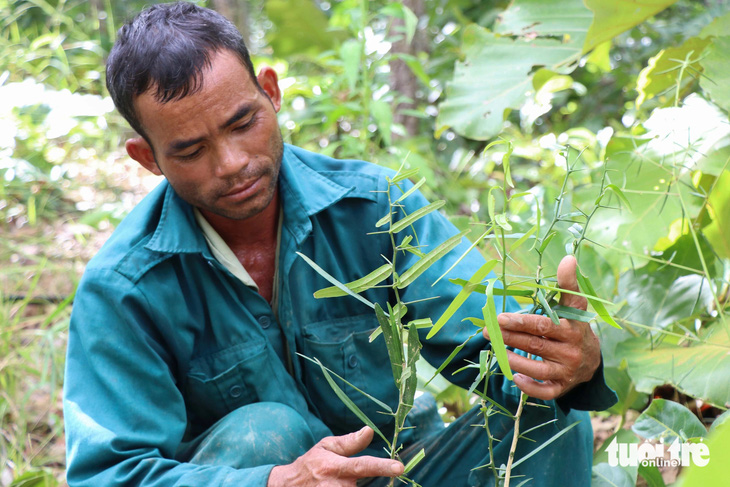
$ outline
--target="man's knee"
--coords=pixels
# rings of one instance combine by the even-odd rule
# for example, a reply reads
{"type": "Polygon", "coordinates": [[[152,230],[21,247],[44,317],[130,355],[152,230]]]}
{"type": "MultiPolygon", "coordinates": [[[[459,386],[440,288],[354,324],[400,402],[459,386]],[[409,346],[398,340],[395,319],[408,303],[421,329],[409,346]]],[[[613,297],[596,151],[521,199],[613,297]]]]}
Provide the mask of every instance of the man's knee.
{"type": "Polygon", "coordinates": [[[292,408],[281,403],[261,402],[244,406],[230,413],[213,426],[198,447],[190,460],[191,463],[210,465],[224,465],[236,468],[248,468],[256,466],[275,464],[279,465],[291,463],[314,445],[314,439],[312,433],[303,417],[292,408]]]}

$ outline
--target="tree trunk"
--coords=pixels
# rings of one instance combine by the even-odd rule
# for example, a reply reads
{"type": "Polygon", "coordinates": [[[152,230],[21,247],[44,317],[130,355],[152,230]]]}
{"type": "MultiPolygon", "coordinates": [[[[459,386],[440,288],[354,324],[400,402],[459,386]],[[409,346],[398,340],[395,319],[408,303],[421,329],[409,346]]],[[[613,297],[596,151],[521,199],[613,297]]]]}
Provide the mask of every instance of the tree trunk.
{"type": "MultiPolygon", "coordinates": [[[[403,110],[416,108],[416,94],[418,87],[418,79],[402,59],[392,59],[390,63],[390,81],[391,89],[398,94],[411,100],[397,105],[394,111],[394,123],[403,125],[408,136],[415,136],[418,132],[419,118],[404,114],[403,110]]],[[[409,45],[405,36],[397,32],[404,27],[404,20],[396,18],[392,22],[390,35],[401,36],[399,40],[393,44],[391,52],[415,55],[420,51],[427,51],[427,44],[424,33],[417,29],[412,41],[409,45]]],[[[402,4],[412,10],[419,19],[425,14],[424,0],[403,0],[402,4]]]]}
{"type": "Polygon", "coordinates": [[[250,36],[249,17],[248,4],[247,0],[211,0],[211,7],[235,24],[242,36],[247,46],[249,46],[250,36]]]}

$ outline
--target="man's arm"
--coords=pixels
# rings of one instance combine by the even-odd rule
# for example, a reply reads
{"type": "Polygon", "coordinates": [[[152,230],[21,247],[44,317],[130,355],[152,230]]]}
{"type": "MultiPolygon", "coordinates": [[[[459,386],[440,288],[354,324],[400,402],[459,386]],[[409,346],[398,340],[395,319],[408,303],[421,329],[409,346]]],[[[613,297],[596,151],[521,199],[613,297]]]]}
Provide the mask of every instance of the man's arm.
{"type": "Polygon", "coordinates": [[[132,485],[142,487],[195,486],[265,486],[273,465],[241,470],[225,467],[196,465],[177,461],[173,458],[186,430],[186,411],[182,395],[176,385],[170,367],[174,361],[166,354],[160,337],[156,337],[143,326],[150,320],[150,303],[129,281],[112,270],[92,269],[85,274],[75,300],[70,329],[64,390],[64,409],[67,446],[67,479],[70,486],[111,487],[132,485]]]}

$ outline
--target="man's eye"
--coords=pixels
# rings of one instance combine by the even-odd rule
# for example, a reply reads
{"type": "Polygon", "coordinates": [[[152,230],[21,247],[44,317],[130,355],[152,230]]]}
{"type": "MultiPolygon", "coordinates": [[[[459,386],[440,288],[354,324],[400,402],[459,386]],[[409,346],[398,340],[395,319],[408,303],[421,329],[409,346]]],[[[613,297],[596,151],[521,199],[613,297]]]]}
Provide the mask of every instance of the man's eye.
{"type": "Polygon", "coordinates": [[[254,122],[254,118],[252,116],[252,118],[238,126],[234,128],[234,131],[240,131],[248,129],[254,122]]]}
{"type": "Polygon", "coordinates": [[[201,154],[201,150],[200,148],[198,149],[192,153],[183,155],[179,155],[178,157],[183,160],[190,160],[194,159],[201,154]]]}

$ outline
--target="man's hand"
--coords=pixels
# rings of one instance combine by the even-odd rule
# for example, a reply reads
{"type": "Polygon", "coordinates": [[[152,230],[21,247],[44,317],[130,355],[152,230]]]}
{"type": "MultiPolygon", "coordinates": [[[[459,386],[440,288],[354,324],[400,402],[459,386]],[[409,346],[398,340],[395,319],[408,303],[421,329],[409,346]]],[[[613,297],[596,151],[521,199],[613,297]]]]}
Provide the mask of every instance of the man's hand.
{"type": "MultiPolygon", "coordinates": [[[[503,313],[497,316],[505,344],[540,357],[542,361],[532,360],[508,350],[509,365],[514,373],[514,382],[525,394],[539,399],[550,400],[561,396],[580,383],[590,380],[600,363],[600,346],[597,338],[587,323],[573,320],[561,319],[559,326],[554,324],[548,316],[508,313],[503,313]]],[[[573,256],[566,256],[559,265],[557,273],[558,287],[573,291],[579,291],[576,275],[577,262],[573,256]]],[[[584,297],[562,292],[559,304],[585,310],[588,302],[584,297]]],[[[486,327],[483,335],[489,339],[486,327]]]]}
{"type": "Polygon", "coordinates": [[[373,430],[367,426],[358,431],[347,435],[327,437],[323,439],[315,445],[306,453],[289,465],[277,466],[272,469],[268,482],[268,487],[286,487],[295,486],[300,487],[315,486],[332,487],[339,486],[355,487],[358,479],[372,477],[396,477],[403,474],[404,468],[403,464],[397,461],[367,456],[348,458],[366,448],[373,439],[373,430]]]}

